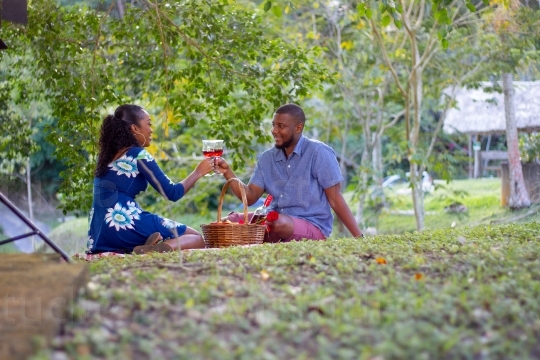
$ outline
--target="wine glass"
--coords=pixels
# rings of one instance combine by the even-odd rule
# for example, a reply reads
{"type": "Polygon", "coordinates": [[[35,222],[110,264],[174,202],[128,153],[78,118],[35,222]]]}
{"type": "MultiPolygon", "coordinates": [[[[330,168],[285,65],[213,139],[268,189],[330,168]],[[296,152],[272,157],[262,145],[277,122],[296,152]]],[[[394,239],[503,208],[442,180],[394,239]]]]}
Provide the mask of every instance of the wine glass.
{"type": "MultiPolygon", "coordinates": [[[[211,158],[212,160],[216,157],[221,157],[223,153],[223,140],[202,140],[203,144],[203,150],[202,148],[203,155],[207,158],[211,158]]],[[[204,176],[211,176],[215,174],[216,173],[211,173],[213,174],[207,174],[204,176]]]]}

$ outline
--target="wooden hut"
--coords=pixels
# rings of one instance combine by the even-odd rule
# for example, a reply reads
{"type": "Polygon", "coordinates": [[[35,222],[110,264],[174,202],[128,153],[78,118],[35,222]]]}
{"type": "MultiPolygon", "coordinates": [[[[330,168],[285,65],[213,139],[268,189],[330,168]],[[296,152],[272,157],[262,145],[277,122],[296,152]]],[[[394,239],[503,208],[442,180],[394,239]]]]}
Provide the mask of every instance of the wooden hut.
{"type": "MultiPolygon", "coordinates": [[[[487,82],[480,84],[479,88],[475,89],[461,88],[454,91],[456,103],[455,107],[449,110],[446,115],[443,126],[443,131],[450,133],[464,133],[469,135],[469,154],[470,160],[469,177],[480,177],[485,170],[496,170],[500,176],[500,166],[490,167],[489,160],[507,160],[507,151],[494,151],[489,149],[489,140],[483,150],[479,141],[480,136],[490,136],[496,134],[505,134],[506,128],[504,101],[503,93],[489,90],[493,88],[493,83],[487,82]]],[[[518,131],[523,132],[540,132],[540,81],[532,82],[523,82],[515,81],[514,85],[515,95],[515,112],[518,131]]],[[[446,91],[450,94],[451,90],[446,91]]]]}

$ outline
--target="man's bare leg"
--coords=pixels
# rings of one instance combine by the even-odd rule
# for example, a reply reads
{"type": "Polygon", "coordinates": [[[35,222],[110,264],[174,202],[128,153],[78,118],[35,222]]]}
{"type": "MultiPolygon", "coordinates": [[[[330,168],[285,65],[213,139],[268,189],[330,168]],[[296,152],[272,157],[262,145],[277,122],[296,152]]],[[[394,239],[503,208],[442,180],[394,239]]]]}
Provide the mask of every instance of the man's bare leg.
{"type": "Polygon", "coordinates": [[[271,231],[265,235],[264,242],[271,242],[273,243],[281,241],[281,239],[288,239],[294,232],[294,223],[293,219],[289,216],[284,214],[280,214],[277,220],[273,222],[266,221],[271,231]]]}

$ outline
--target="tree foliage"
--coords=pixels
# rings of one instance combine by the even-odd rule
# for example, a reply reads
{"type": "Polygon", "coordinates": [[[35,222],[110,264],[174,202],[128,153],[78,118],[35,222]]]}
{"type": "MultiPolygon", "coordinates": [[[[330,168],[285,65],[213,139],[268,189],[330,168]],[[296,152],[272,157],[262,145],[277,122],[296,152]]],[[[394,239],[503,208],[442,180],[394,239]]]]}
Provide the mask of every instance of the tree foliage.
{"type": "MultiPolygon", "coordinates": [[[[62,174],[63,210],[68,211],[89,209],[91,200],[91,180],[95,162],[97,139],[101,118],[122,103],[137,103],[147,108],[165,135],[171,131],[179,133],[190,127],[204,128],[205,132],[193,134],[192,142],[205,138],[218,137],[224,139],[237,166],[253,154],[253,145],[267,140],[267,135],[260,126],[261,119],[271,114],[277,106],[306,95],[323,81],[330,80],[325,70],[312,61],[318,50],[306,51],[275,38],[267,38],[260,16],[237,7],[233,2],[222,0],[191,0],[127,4],[122,19],[111,16],[116,2],[111,2],[104,12],[82,4],[59,6],[54,0],[34,0],[29,5],[29,25],[25,28],[5,23],[3,38],[9,40],[12,51],[0,55],[4,58],[13,57],[29,48],[33,50],[31,77],[38,78],[45,88],[43,95],[50,105],[52,116],[58,119],[55,128],[51,128],[47,139],[56,146],[56,157],[62,160],[67,168],[62,174]]],[[[29,63],[16,63],[12,67],[21,69],[29,63]]]]}
{"type": "MultiPolygon", "coordinates": [[[[479,1],[471,0],[460,0],[457,2],[453,0],[429,0],[421,5],[426,5],[433,14],[435,19],[439,25],[438,36],[442,48],[446,49],[449,44],[448,35],[455,29],[456,25],[452,16],[452,8],[457,4],[467,8],[471,12],[475,12],[482,7],[489,5],[489,0],[483,0],[479,1]]],[[[356,0],[352,2],[356,5],[359,16],[371,19],[373,15],[378,12],[381,14],[381,24],[384,28],[392,23],[400,30],[403,26],[404,7],[402,2],[389,0],[356,0]]],[[[282,17],[283,7],[286,11],[291,8],[295,9],[295,4],[300,1],[280,0],[266,0],[264,4],[264,11],[270,11],[278,17],[282,17]]]]}

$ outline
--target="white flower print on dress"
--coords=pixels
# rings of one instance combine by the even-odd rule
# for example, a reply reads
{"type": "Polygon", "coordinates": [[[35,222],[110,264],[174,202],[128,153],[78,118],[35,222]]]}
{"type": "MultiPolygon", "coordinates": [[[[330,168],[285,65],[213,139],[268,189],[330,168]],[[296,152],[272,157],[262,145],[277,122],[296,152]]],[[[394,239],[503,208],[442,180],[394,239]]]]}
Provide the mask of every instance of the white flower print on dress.
{"type": "Polygon", "coordinates": [[[87,251],[90,252],[91,252],[93,245],[94,241],[91,236],[89,236],[87,242],[87,251]]]}
{"type": "Polygon", "coordinates": [[[94,213],[94,208],[92,207],[90,212],[89,215],[88,223],[91,224],[92,222],[93,217],[94,213]]]}
{"type": "Polygon", "coordinates": [[[118,175],[125,175],[129,178],[131,177],[135,178],[139,173],[137,166],[137,160],[130,156],[124,155],[107,166],[113,170],[117,172],[118,175]]]}
{"type": "Polygon", "coordinates": [[[105,217],[105,222],[110,223],[108,227],[115,227],[118,232],[121,229],[125,230],[126,229],[133,229],[133,216],[130,209],[126,209],[119,203],[117,203],[114,208],[109,208],[107,213],[105,217]]]}
{"type": "Polygon", "coordinates": [[[165,228],[172,229],[177,227],[182,226],[182,224],[172,220],[165,218],[163,218],[162,223],[162,224],[165,228]]]}
{"type": "Polygon", "coordinates": [[[136,203],[128,200],[127,205],[132,216],[134,220],[140,220],[140,218],[139,214],[142,213],[142,210],[138,207],[136,203]]]}
{"type": "Polygon", "coordinates": [[[155,161],[155,159],[153,157],[147,150],[144,149],[140,151],[136,159],[140,159],[145,160],[149,162],[155,161]]]}

